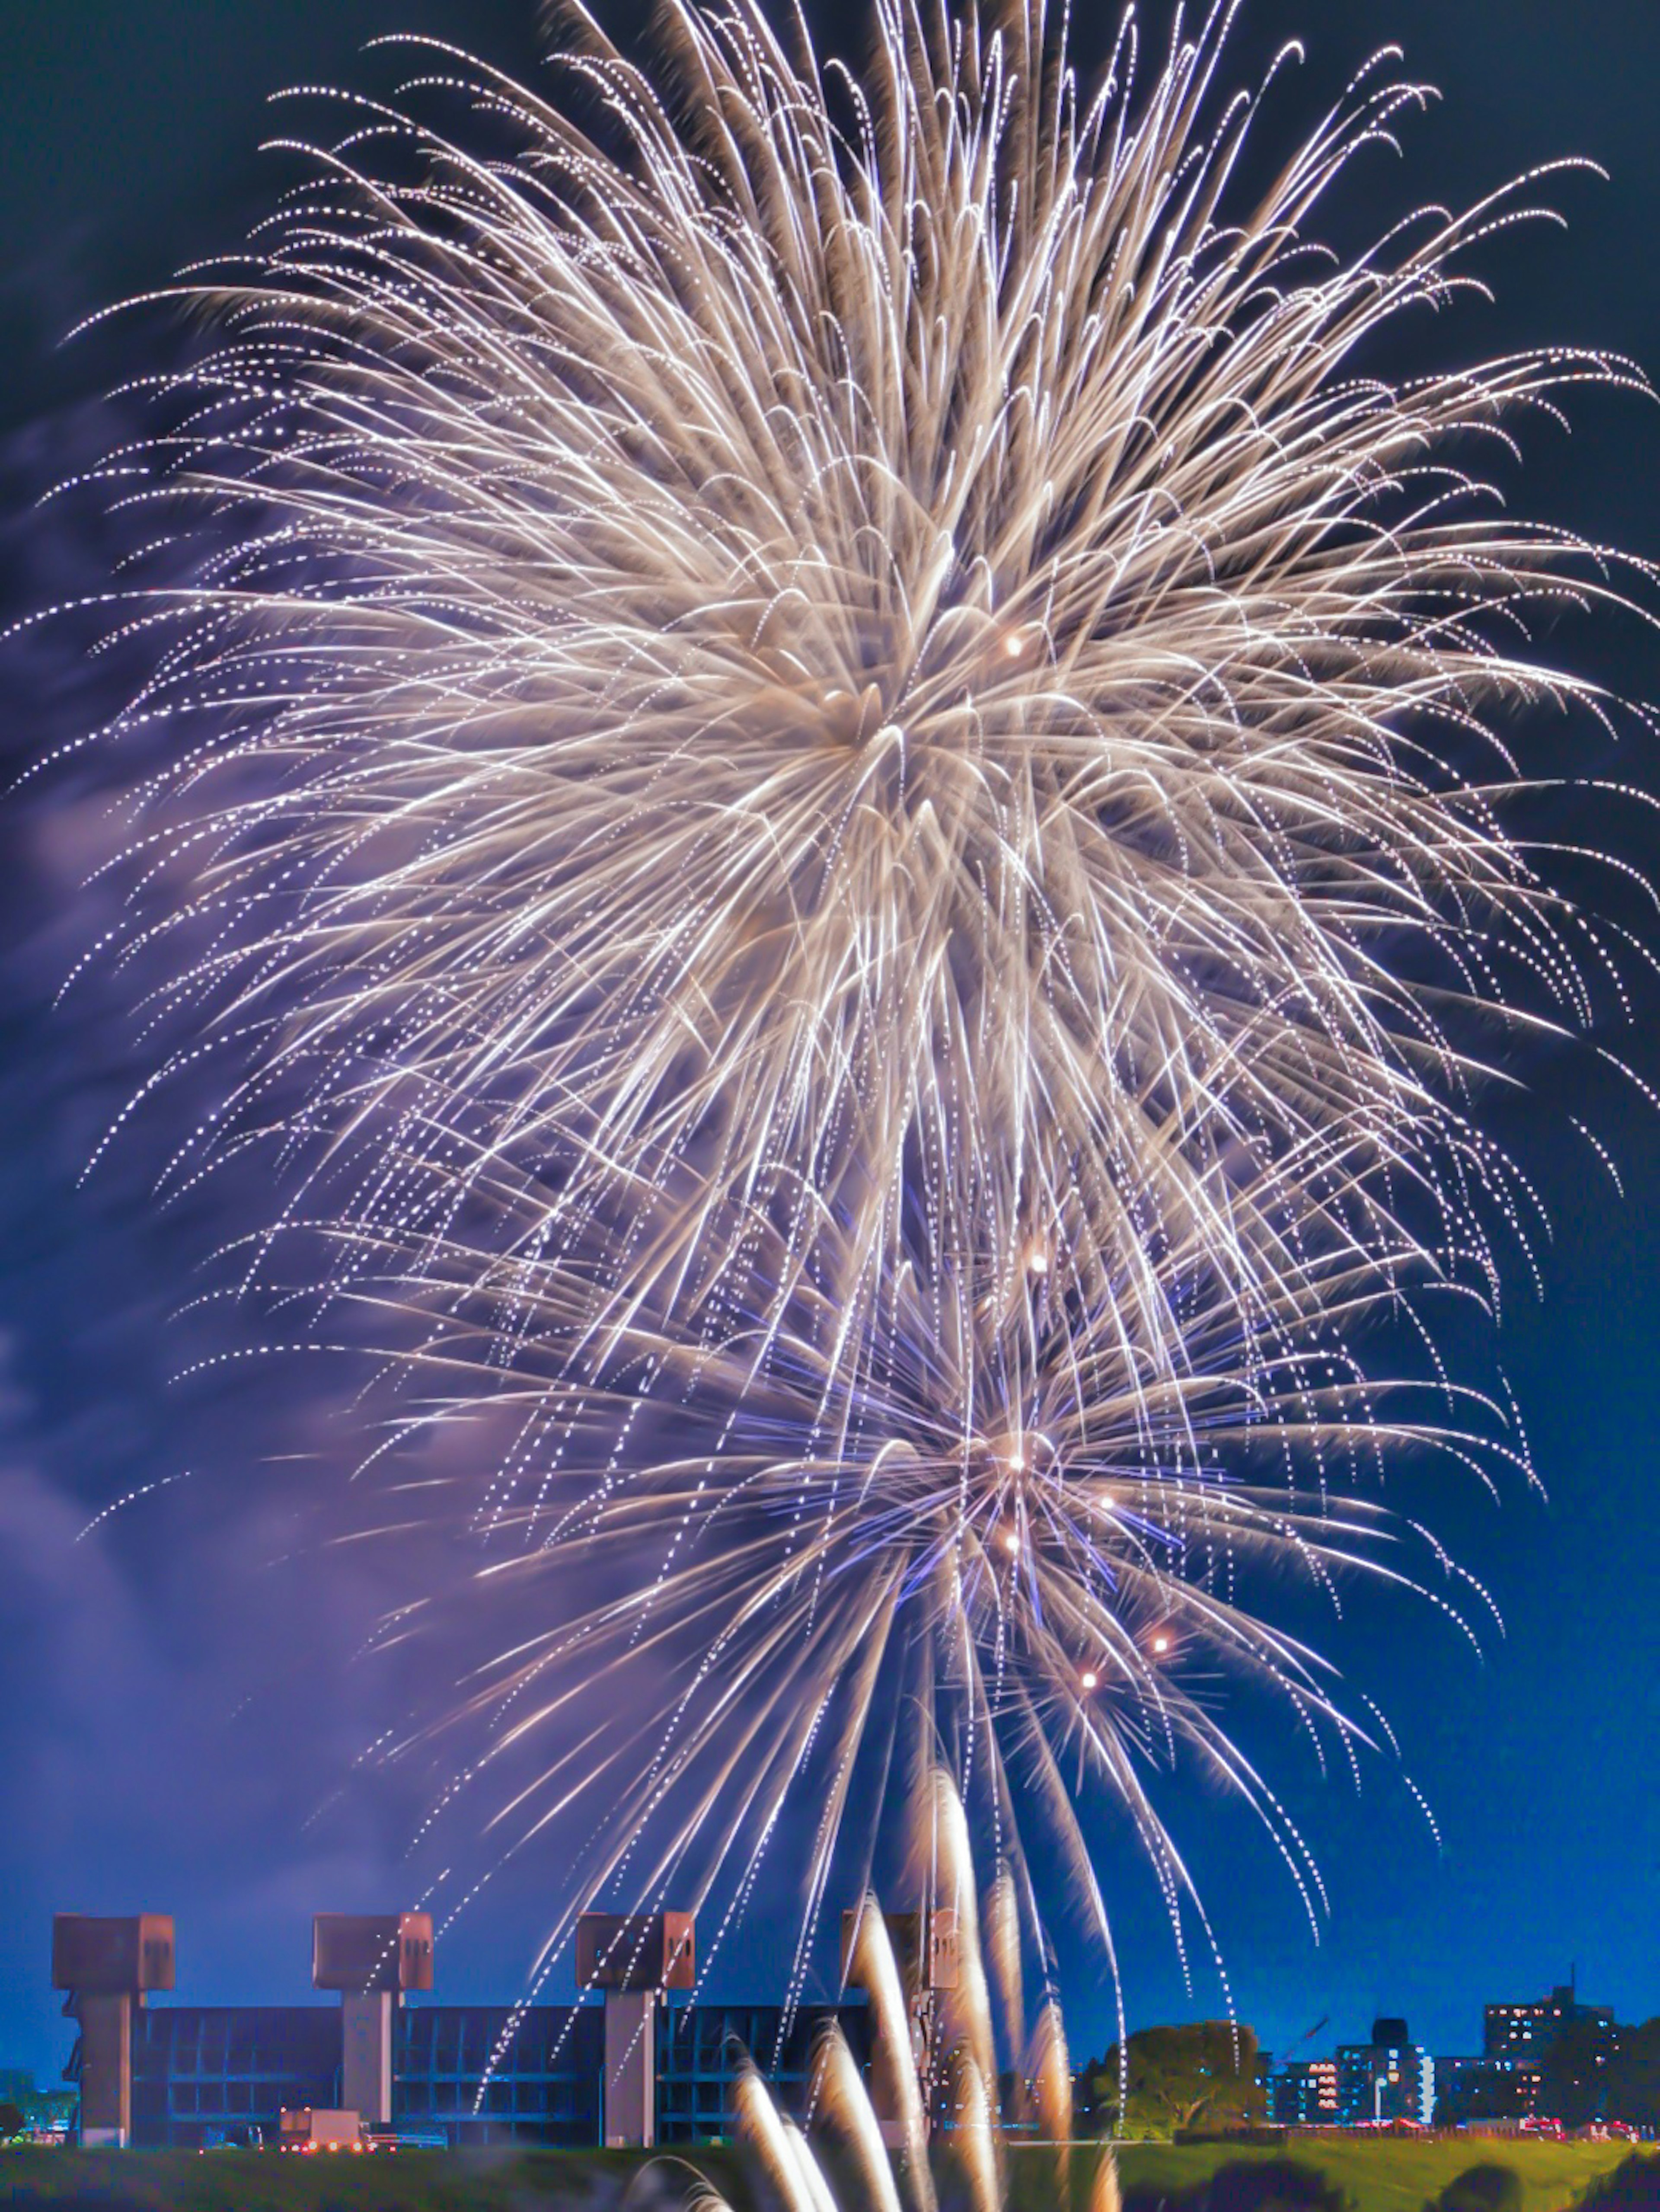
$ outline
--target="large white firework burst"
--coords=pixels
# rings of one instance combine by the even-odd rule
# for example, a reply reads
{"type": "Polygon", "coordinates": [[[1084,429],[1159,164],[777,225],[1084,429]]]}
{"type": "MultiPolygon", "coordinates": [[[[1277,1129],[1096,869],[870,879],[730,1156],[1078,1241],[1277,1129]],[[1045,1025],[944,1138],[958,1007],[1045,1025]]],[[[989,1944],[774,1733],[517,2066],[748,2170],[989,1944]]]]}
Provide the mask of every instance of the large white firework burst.
{"type": "Polygon", "coordinates": [[[1575,382],[1641,383],[1622,361],[1552,349],[1396,383],[1374,369],[1388,326],[1459,291],[1469,248],[1537,209],[1538,172],[1463,215],[1420,214],[1349,260],[1311,247],[1321,196],[1423,95],[1380,57],[1255,196],[1236,182],[1257,100],[1215,93],[1231,8],[1219,7],[1140,82],[1128,23],[1097,93],[1081,92],[1039,7],[960,16],[883,0],[869,70],[855,79],[742,4],[667,11],[661,82],[571,15],[562,107],[426,40],[395,103],[356,100],[245,263],[185,287],[215,333],[159,397],[167,425],[116,465],[201,548],[193,583],[138,598],[131,620],[160,634],[154,675],[115,732],[170,728],[169,766],[144,792],[128,957],[183,1066],[216,1051],[233,1073],[169,1170],[175,1187],[269,1137],[288,1162],[288,1196],[244,1278],[277,1282],[280,1233],[329,1240],[310,1303],[390,1302],[407,1323],[397,1364],[427,1376],[411,1427],[494,1394],[524,1414],[476,1525],[599,1579],[486,1686],[513,1714],[567,1711],[585,1686],[559,1658],[669,1655],[630,1769],[561,1753],[546,1790],[626,1806],[625,1860],[675,1790],[645,1894],[698,1845],[763,1844],[815,1745],[862,1741],[884,1652],[916,1656],[936,1725],[1006,1804],[1011,1743],[1062,1808],[1060,1754],[1076,1747],[1130,1808],[1172,1898],[1183,1877],[1134,1773],[1138,1756],[1182,1738],[1273,1808],[1210,1708],[1141,1643],[1148,1624],[1273,1680],[1310,1725],[1354,1741],[1311,1656],[1235,1601],[1235,1554],[1276,1551],[1322,1575],[1355,1551],[1365,1510],[1333,1506],[1330,1479],[1394,1437],[1461,1443],[1474,1416],[1386,1418],[1345,1339],[1439,1287],[1491,1304],[1525,1194],[1470,1112],[1492,1019],[1583,1024],[1613,957],[1506,830],[1511,716],[1542,702],[1607,719],[1603,695],[1530,646],[1535,611],[1620,596],[1597,549],[1509,518],[1469,471],[1575,382]],[[417,119],[458,94],[487,152],[417,119]],[[1289,1470],[1289,1494],[1259,1480],[1264,1437],[1289,1470]]]}
{"type": "Polygon", "coordinates": [[[1254,203],[1225,210],[1253,103],[1206,106],[1230,8],[1135,94],[1128,29],[1098,96],[1083,104],[1035,9],[987,24],[889,5],[863,84],[784,49],[756,9],[670,14],[665,93],[593,33],[565,65],[600,101],[593,131],[475,67],[470,84],[514,146],[492,162],[364,100],[239,274],[195,287],[225,340],[173,384],[173,432],[123,459],[161,500],[213,514],[200,585],[153,613],[179,630],[131,715],[173,719],[179,743],[141,851],[169,891],[157,929],[186,948],[172,990],[253,1050],[254,1074],[221,1126],[242,1143],[282,1073],[296,1072],[328,1154],[367,1144],[366,1183],[396,1151],[456,1161],[455,1184],[507,1162],[547,1189],[537,1249],[553,1254],[648,1189],[684,1200],[628,1262],[626,1295],[682,1307],[736,1268],[757,1206],[790,1222],[780,1311],[834,1212],[849,1311],[871,1305],[894,1267],[978,1268],[991,1197],[1053,1244],[1093,1322],[1133,1304],[1158,1341],[1156,1254],[1193,1243],[1242,1310],[1296,1283],[1311,1249],[1493,1275],[1481,1194],[1508,1204],[1504,1168],[1463,1115],[1469,1047],[1447,1014],[1459,1001],[1583,1016],[1598,957],[1494,818],[1513,775],[1502,724],[1518,702],[1601,698],[1524,649],[1528,610],[1605,591],[1590,548],[1506,518],[1465,473],[1470,452],[1570,383],[1633,374],[1603,356],[1536,352],[1395,388],[1356,368],[1384,325],[1457,289],[1468,247],[1531,210],[1516,187],[1454,220],[1430,213],[1335,266],[1304,243],[1320,194],[1419,91],[1369,71],[1254,203]]]}

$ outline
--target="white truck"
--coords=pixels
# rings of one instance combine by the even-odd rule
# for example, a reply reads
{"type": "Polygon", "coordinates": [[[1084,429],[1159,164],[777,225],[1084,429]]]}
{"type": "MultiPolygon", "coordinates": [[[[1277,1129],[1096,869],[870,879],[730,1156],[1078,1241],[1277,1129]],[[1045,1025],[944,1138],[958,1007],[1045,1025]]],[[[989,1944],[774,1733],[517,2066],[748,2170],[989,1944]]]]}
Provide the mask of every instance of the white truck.
{"type": "Polygon", "coordinates": [[[355,2110],[329,2110],[306,2106],[295,2109],[282,2108],[279,2116],[278,2148],[282,2152],[363,2152],[369,2147],[360,2117],[355,2110]]]}

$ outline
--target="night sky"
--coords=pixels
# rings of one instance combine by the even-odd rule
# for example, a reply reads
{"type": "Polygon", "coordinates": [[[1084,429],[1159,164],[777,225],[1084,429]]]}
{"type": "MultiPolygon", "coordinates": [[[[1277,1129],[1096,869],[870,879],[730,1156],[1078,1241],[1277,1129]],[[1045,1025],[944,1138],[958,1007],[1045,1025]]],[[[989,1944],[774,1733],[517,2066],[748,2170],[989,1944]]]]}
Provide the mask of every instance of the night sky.
{"type": "MultiPolygon", "coordinates": [[[[97,976],[55,1012],[52,994],[101,919],[78,886],[111,837],[95,775],[69,772],[8,803],[0,837],[0,2060],[57,2075],[71,2033],[45,1984],[52,1911],[173,1911],[185,2001],[303,1998],[313,1910],[406,1906],[440,1866],[403,1862],[421,1779],[353,1770],[359,1753],[439,1689],[420,1656],[353,1663],[373,1618],[443,1568],[412,1547],[320,1547],[316,1535],[353,1452],[339,1377],[227,1358],[245,1346],[235,1312],[174,1317],[225,1220],[218,1198],[159,1216],[147,1198],[155,1151],[142,1133],[78,1188],[92,1144],[145,1071],[115,984],[97,976]],[[76,1541],[102,1508],[156,1486],[76,1541]]],[[[1638,2020],[1660,2011],[1660,1820],[1655,1792],[1660,1611],[1651,1505],[1659,1426],[1660,1119],[1584,1052],[1512,1068],[1532,1090],[1499,1120],[1552,1214],[1541,1303],[1518,1267],[1502,1345],[1551,1501],[1439,1495],[1415,1501],[1493,1589],[1507,1625],[1481,1659],[1409,1600],[1363,1601],[1322,1641],[1386,1708],[1441,1829],[1441,1849],[1386,1764],[1371,1764],[1361,1799],[1291,1758],[1272,1770],[1324,1868],[1335,1910],[1317,1949],[1274,1854],[1233,1808],[1195,1790],[1172,1812],[1221,1938],[1239,2011],[1277,2051],[1327,2014],[1315,2051],[1362,2034],[1375,2011],[1403,2014],[1438,2053],[1478,2049],[1482,2001],[1533,1996],[1578,1966],[1583,1993],[1638,2020]],[[1620,1162],[1624,1201],[1567,1126],[1570,1111],[1593,1123],[1620,1162]]],[[[88,461],[130,417],[102,412],[100,394],[152,360],[154,320],[58,349],[79,315],[238,238],[287,173],[257,155],[267,91],[296,79],[385,84],[362,41],[394,27],[432,28],[521,72],[536,67],[530,0],[94,0],[76,6],[0,7],[0,592],[7,614],[100,586],[112,544],[87,502],[35,512],[39,490],[88,461]]],[[[1229,75],[1239,81],[1293,28],[1312,50],[1278,110],[1295,127],[1376,43],[1396,38],[1445,103],[1407,134],[1408,167],[1375,161],[1336,213],[1356,234],[1417,199],[1471,197],[1541,158],[1584,152],[1612,173],[1558,187],[1570,232],[1532,230],[1483,257],[1500,299],[1430,335],[1436,359],[1550,337],[1598,343],[1660,368],[1660,12],[1651,0],[1276,0],[1248,9],[1229,75]]],[[[1574,436],[1534,431],[1522,506],[1660,559],[1660,410],[1602,394],[1576,404],[1574,436]]],[[[110,682],[66,624],[30,634],[0,658],[0,738],[13,771],[107,708],[110,682]]],[[[439,1952],[440,1992],[500,2001],[518,1993],[545,1923],[557,1871],[524,1861],[489,1884],[439,1952]]],[[[1104,1832],[1102,1877],[1121,1923],[1132,2022],[1215,2013],[1214,1981],[1184,1995],[1152,1886],[1104,1832]]],[[[1660,654],[1633,623],[1564,641],[1615,689],[1660,699],[1660,654]]],[[[1553,728],[1524,735],[1530,759],[1660,789],[1655,744],[1630,736],[1615,757],[1553,728]]],[[[778,1992],[783,1923],[762,1915],[715,1992],[766,1999],[778,1992]]],[[[1108,2041],[1109,2002],[1081,1977],[1066,1989],[1075,2051],[1108,2041]]],[[[1660,1081],[1660,1002],[1651,988],[1618,1048],[1660,1081]]],[[[446,1902],[491,1864],[465,1823],[453,1829],[446,1902]]],[[[1660,878],[1656,833],[1633,816],[1614,833],[1660,878]]],[[[1108,10],[1083,6],[1086,40],[1105,35],[1108,10]]]]}

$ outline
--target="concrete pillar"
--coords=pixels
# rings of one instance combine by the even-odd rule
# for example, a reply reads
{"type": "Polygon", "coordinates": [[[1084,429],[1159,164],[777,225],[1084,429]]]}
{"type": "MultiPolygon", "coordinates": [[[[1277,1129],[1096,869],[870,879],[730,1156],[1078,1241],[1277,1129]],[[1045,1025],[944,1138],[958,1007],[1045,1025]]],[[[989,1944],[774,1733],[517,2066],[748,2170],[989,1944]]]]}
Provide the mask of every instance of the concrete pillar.
{"type": "Polygon", "coordinates": [[[82,2145],[89,2148],[127,2148],[131,2139],[131,2047],[133,1996],[123,1994],[82,1994],[79,2000],[81,2044],[80,2124],[82,2145]]]}
{"type": "Polygon", "coordinates": [[[392,2028],[396,1996],[391,1990],[376,1990],[344,1994],[342,1998],[342,2106],[370,2124],[386,2124],[392,2118],[392,2028]]]}
{"type": "Polygon", "coordinates": [[[655,2146],[655,2014],[658,1992],[651,1989],[605,1991],[604,2002],[603,2142],[608,2148],[650,2148],[655,2146]]]}

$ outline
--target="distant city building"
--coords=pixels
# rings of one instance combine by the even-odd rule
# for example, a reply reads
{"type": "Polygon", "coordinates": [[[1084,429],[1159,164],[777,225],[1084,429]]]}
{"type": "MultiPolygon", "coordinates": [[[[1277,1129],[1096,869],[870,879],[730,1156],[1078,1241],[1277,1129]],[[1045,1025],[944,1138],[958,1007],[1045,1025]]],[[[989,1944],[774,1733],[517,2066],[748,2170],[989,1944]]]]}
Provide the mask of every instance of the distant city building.
{"type": "Polygon", "coordinates": [[[1269,2116],[1275,2124],[1286,2126],[1336,2125],[1339,2116],[1338,2069],[1336,2058],[1292,2061],[1273,2077],[1269,2087],[1269,2116]]]}
{"type": "Polygon", "coordinates": [[[1611,2008],[1582,2004],[1578,2001],[1576,1984],[1572,1980],[1569,1984],[1554,1987],[1548,1996],[1531,2002],[1489,2004],[1484,2007],[1483,2055],[1486,2058],[1540,2061],[1566,2027],[1590,2027],[1605,2057],[1615,2045],[1615,2017],[1611,2008]]]}
{"type": "Polygon", "coordinates": [[[1349,2126],[1403,2120],[1428,2125],[1432,2118],[1434,2100],[1434,2069],[1427,2051],[1410,2041],[1405,2019],[1384,2016],[1373,2021],[1370,2043],[1339,2046],[1336,2057],[1339,2123],[1349,2126]]]}
{"type": "Polygon", "coordinates": [[[1530,2117],[1536,2112],[1540,2079],[1539,2066],[1526,2057],[1474,2056],[1437,2057],[1434,2062],[1434,2107],[1440,2122],[1456,2126],[1471,2119],[1490,2119],[1530,2117]]]}
{"type": "Polygon", "coordinates": [[[77,2100],[76,2091],[70,2087],[41,2090],[36,2084],[31,2073],[0,2069],[0,2103],[9,2104],[22,2114],[27,2132],[46,2136],[64,2135],[74,2124],[77,2100]]]}

